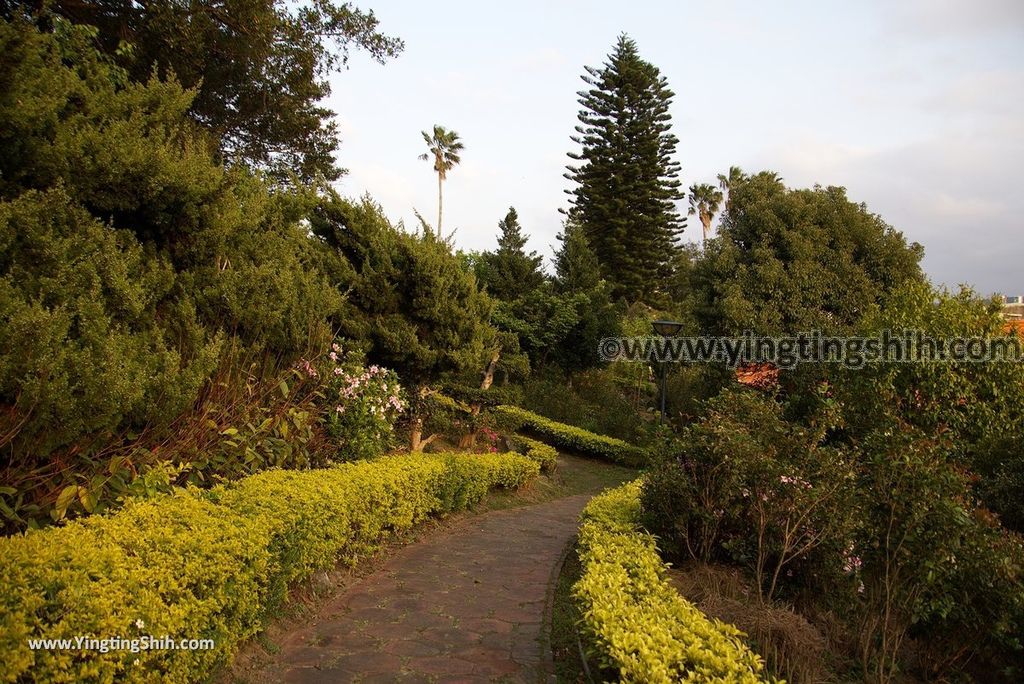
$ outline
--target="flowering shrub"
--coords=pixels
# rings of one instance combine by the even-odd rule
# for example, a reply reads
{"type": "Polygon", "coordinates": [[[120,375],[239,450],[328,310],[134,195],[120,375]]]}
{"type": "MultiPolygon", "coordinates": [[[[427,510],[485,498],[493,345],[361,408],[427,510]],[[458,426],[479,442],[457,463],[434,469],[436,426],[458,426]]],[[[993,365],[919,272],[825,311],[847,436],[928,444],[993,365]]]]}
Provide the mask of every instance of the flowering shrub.
{"type": "Polygon", "coordinates": [[[500,435],[495,431],[488,427],[483,427],[478,431],[479,436],[483,438],[486,443],[486,450],[492,453],[496,453],[498,450],[497,445],[500,435]]]}
{"type": "Polygon", "coordinates": [[[784,406],[759,393],[728,391],[708,403],[708,415],[685,431],[677,454],[659,463],[644,481],[642,497],[644,519],[672,560],[688,557],[743,566],[751,572],[763,602],[780,596],[836,614],[846,624],[864,676],[873,681],[890,682],[908,670],[935,681],[963,667],[985,667],[988,681],[1020,681],[1024,670],[1024,593],[1019,589],[1024,572],[1024,541],[999,527],[994,515],[976,505],[970,490],[971,475],[956,463],[956,452],[946,436],[927,434],[903,424],[879,427],[855,445],[829,445],[823,436],[831,423],[828,412],[814,411],[804,424],[785,419],[784,406]]]}
{"type": "Polygon", "coordinates": [[[788,579],[797,576],[820,555],[837,557],[852,532],[854,473],[849,453],[821,445],[823,433],[786,422],[778,403],[751,391],[727,392],[709,402],[707,416],[684,433],[680,453],[659,464],[644,486],[644,508],[650,528],[663,539],[672,557],[692,557],[703,561],[730,560],[750,568],[765,599],[773,597],[788,579]]]}
{"type": "MultiPolygon", "coordinates": [[[[376,365],[364,367],[361,355],[346,350],[338,343],[334,343],[328,356],[330,364],[325,374],[326,424],[328,433],[341,447],[341,461],[377,457],[393,444],[395,422],[406,407],[402,389],[394,372],[376,365]]],[[[318,373],[310,365],[307,372],[318,373]]]]}

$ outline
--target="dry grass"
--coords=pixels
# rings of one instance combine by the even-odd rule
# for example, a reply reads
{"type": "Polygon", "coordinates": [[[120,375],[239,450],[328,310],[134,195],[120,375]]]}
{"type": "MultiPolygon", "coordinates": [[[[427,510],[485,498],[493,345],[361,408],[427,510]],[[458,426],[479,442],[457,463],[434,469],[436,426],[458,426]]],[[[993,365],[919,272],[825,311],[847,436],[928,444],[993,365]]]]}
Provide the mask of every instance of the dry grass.
{"type": "Polygon", "coordinates": [[[773,604],[761,604],[756,592],[736,569],[704,564],[693,564],[682,569],[672,569],[669,574],[670,580],[680,593],[693,602],[708,615],[735,625],[747,634],[755,650],[764,657],[769,668],[774,674],[796,684],[833,681],[833,676],[828,665],[828,641],[816,627],[789,607],[773,604]]]}

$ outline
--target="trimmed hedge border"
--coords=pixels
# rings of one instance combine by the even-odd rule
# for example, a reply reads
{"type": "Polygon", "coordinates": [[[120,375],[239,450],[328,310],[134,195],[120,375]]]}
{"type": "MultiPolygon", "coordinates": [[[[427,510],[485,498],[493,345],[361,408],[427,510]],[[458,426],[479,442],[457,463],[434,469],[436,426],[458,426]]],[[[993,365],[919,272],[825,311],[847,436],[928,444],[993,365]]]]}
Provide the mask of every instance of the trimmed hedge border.
{"type": "Polygon", "coordinates": [[[708,617],[678,593],[665,578],[666,566],[657,553],[654,538],[639,527],[641,479],[594,497],[581,515],[578,551],[582,566],[582,575],[573,588],[573,593],[581,608],[583,628],[596,648],[602,666],[617,671],[621,681],[651,684],[686,681],[750,683],[768,681],[761,658],[742,642],[743,634],[736,627],[708,617]]]}
{"type": "Polygon", "coordinates": [[[511,430],[524,429],[556,447],[589,455],[634,467],[645,465],[649,457],[645,450],[619,439],[594,433],[578,427],[555,421],[517,406],[507,405],[499,405],[492,410],[504,428],[511,430]]]}
{"type": "Polygon", "coordinates": [[[556,468],[557,464],[557,453],[556,449],[540,441],[521,435],[515,435],[509,437],[512,447],[518,452],[537,462],[540,466],[541,471],[547,473],[553,472],[556,468]]]}
{"type": "Polygon", "coordinates": [[[217,667],[230,661],[239,643],[255,635],[286,597],[289,585],[342,560],[351,564],[374,549],[391,531],[408,529],[429,516],[463,509],[479,501],[492,486],[516,488],[539,474],[539,463],[512,452],[504,454],[437,454],[396,455],[314,471],[268,471],[207,491],[189,488],[149,501],[130,501],[114,515],[90,517],[64,525],[0,540],[0,681],[93,682],[192,682],[205,680],[217,667]],[[108,651],[30,649],[29,639],[73,639],[78,636],[131,639],[147,636],[214,640],[213,650],[112,650],[108,651]]]}

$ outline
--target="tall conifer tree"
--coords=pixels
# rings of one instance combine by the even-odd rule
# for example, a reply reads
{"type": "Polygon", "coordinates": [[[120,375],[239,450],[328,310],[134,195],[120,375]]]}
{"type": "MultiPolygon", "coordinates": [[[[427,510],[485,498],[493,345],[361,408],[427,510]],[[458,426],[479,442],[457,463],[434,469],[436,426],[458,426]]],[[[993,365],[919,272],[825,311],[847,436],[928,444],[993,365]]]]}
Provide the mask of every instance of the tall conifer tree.
{"type": "Polygon", "coordinates": [[[584,233],[582,227],[572,221],[567,221],[562,233],[557,236],[561,243],[560,249],[556,250],[554,261],[556,285],[560,291],[569,293],[586,292],[596,289],[601,280],[600,270],[597,258],[584,233]]]}
{"type": "Polygon", "coordinates": [[[672,267],[677,238],[685,223],[677,211],[676,202],[684,198],[677,178],[681,166],[673,159],[678,138],[671,133],[669,107],[674,95],[656,67],[640,58],[635,41],[622,34],[602,68],[587,67],[582,79],[590,88],[579,92],[580,122],[572,139],[582,147],[580,152],[568,155],[579,163],[569,166],[565,176],[576,183],[576,188],[566,191],[572,196],[569,216],[580,223],[597,257],[604,277],[613,287],[615,297],[656,304],[672,267]]]}
{"type": "Polygon", "coordinates": [[[489,294],[501,300],[513,300],[541,286],[545,281],[545,276],[541,268],[543,258],[534,251],[526,252],[527,237],[523,234],[516,210],[510,207],[506,217],[499,222],[498,250],[494,252],[486,252],[482,255],[478,270],[478,276],[487,287],[489,294]]]}

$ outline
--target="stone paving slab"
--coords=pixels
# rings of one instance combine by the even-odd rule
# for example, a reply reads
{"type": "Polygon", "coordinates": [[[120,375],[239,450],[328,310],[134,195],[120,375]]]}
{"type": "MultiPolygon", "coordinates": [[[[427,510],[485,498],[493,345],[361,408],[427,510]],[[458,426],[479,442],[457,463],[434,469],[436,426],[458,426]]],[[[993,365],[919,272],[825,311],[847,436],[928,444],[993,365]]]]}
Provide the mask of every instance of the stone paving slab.
{"type": "Polygon", "coordinates": [[[398,550],[371,574],[351,584],[323,605],[307,625],[289,633],[272,661],[253,681],[279,681],[295,684],[354,682],[546,682],[551,672],[550,652],[543,635],[550,581],[577,526],[577,517],[591,495],[577,495],[546,503],[469,516],[436,536],[398,550]]]}

